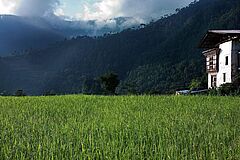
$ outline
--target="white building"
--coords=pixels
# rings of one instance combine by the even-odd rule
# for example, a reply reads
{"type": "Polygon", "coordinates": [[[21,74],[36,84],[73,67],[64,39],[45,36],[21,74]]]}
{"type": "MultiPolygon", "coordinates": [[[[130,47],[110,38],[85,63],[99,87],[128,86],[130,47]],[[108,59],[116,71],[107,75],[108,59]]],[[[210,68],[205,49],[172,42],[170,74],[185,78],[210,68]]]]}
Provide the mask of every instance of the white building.
{"type": "Polygon", "coordinates": [[[207,50],[202,53],[205,55],[206,59],[206,67],[208,75],[208,88],[213,88],[221,86],[223,84],[228,83],[232,83],[236,81],[238,76],[239,76],[240,70],[240,30],[209,30],[203,39],[200,45],[200,48],[203,48],[207,50]]]}

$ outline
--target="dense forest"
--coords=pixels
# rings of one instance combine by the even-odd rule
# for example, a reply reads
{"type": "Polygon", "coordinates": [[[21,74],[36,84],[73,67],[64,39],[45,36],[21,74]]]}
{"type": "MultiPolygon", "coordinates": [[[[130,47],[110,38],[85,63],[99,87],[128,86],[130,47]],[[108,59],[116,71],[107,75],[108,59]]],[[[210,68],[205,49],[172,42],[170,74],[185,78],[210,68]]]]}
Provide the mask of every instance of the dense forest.
{"type": "Polygon", "coordinates": [[[138,94],[147,93],[170,93],[178,89],[187,88],[193,79],[199,79],[204,86],[206,81],[204,57],[198,47],[199,42],[208,29],[240,29],[240,0],[202,0],[192,3],[187,7],[180,9],[176,9],[176,13],[167,17],[164,17],[155,22],[149,24],[143,28],[135,29],[128,29],[116,34],[107,34],[101,37],[92,37],[82,36],[56,43],[45,49],[31,51],[26,54],[19,56],[0,58],[0,90],[5,92],[12,93],[19,89],[23,90],[28,94],[40,95],[46,92],[52,92],[58,94],[81,93],[85,92],[90,93],[95,93],[95,91],[86,91],[87,87],[93,89],[100,76],[106,73],[111,72],[116,73],[121,81],[117,91],[119,94],[134,93],[138,94]]]}
{"type": "Polygon", "coordinates": [[[102,35],[106,33],[114,33],[119,32],[127,28],[140,27],[145,26],[136,19],[132,17],[120,17],[108,20],[102,21],[101,25],[95,20],[81,21],[83,20],[68,20],[50,13],[42,17],[17,16],[15,15],[0,15],[0,56],[19,55],[30,51],[34,49],[45,48],[50,45],[57,41],[61,41],[65,39],[69,39],[73,37],[83,35],[94,36],[98,36],[102,35]],[[117,25],[111,26],[109,20],[117,25]]]}

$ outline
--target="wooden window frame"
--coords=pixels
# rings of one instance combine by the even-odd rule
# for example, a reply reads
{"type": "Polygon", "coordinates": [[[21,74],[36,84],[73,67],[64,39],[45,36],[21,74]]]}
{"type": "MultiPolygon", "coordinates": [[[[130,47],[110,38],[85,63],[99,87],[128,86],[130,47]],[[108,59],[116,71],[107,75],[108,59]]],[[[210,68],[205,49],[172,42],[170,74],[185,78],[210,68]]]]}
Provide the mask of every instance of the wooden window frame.
{"type": "Polygon", "coordinates": [[[210,55],[208,56],[207,57],[207,66],[206,64],[207,68],[207,71],[210,72],[216,72],[217,70],[217,56],[215,55],[210,55]]]}
{"type": "Polygon", "coordinates": [[[214,48],[203,52],[204,56],[205,54],[206,60],[206,69],[208,73],[211,73],[218,72],[219,62],[219,54],[221,50],[218,48],[214,48]]]}
{"type": "Polygon", "coordinates": [[[212,88],[216,88],[217,86],[217,75],[211,75],[211,86],[212,88]]]}

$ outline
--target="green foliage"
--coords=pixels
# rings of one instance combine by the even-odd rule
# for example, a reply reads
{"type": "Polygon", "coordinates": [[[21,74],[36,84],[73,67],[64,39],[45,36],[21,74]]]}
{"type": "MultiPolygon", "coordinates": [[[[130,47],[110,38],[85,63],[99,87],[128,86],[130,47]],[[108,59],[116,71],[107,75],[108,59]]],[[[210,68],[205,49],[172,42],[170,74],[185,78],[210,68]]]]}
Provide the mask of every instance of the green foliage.
{"type": "Polygon", "coordinates": [[[0,91],[0,96],[10,96],[11,94],[4,90],[2,91],[0,91]]]}
{"type": "Polygon", "coordinates": [[[132,90],[136,93],[154,94],[175,93],[176,89],[181,89],[188,88],[191,80],[199,76],[199,75],[203,75],[205,74],[201,71],[197,71],[197,67],[202,65],[195,61],[188,62],[187,61],[183,61],[181,62],[176,64],[172,64],[169,68],[170,64],[156,64],[141,66],[136,69],[129,72],[127,78],[121,83],[120,90],[121,93],[125,94],[131,91],[132,90]],[[129,88],[129,84],[131,84],[130,86],[129,88]]]}
{"type": "Polygon", "coordinates": [[[190,90],[197,89],[201,87],[201,82],[199,80],[195,79],[194,78],[191,82],[190,87],[189,85],[190,90]]]}
{"type": "Polygon", "coordinates": [[[128,96],[119,97],[83,96],[59,96],[54,97],[22,97],[18,98],[12,97],[0,98],[0,155],[1,159],[95,159],[186,159],[196,160],[201,159],[240,159],[240,145],[239,141],[240,133],[240,108],[239,104],[240,98],[236,97],[199,97],[195,96],[191,97],[173,96],[128,96]]]}
{"type": "Polygon", "coordinates": [[[86,78],[83,83],[82,92],[84,94],[91,95],[95,94],[100,95],[98,94],[103,94],[103,91],[100,84],[99,80],[96,79],[86,78]]]}
{"type": "Polygon", "coordinates": [[[116,89],[120,82],[119,78],[118,80],[118,75],[114,73],[110,72],[110,73],[105,74],[99,77],[100,83],[102,88],[105,92],[107,94],[116,94],[116,89]]]}
{"type": "Polygon", "coordinates": [[[208,92],[209,96],[218,96],[219,95],[217,89],[213,88],[211,90],[210,88],[208,92]]]}
{"type": "Polygon", "coordinates": [[[237,85],[233,83],[225,83],[227,84],[222,84],[220,87],[212,89],[209,91],[209,95],[212,95],[217,96],[215,95],[222,96],[235,96],[240,95],[240,89],[239,85],[237,85]]]}
{"type": "Polygon", "coordinates": [[[43,94],[45,96],[55,96],[56,95],[55,91],[51,90],[52,91],[48,91],[43,94]]]}
{"type": "Polygon", "coordinates": [[[222,84],[217,90],[218,94],[222,96],[231,95],[236,95],[240,94],[239,90],[240,91],[238,86],[237,86],[232,83],[225,83],[227,84],[222,84]]]}
{"type": "Polygon", "coordinates": [[[132,95],[136,95],[140,94],[137,90],[137,88],[135,84],[133,83],[135,82],[121,82],[118,88],[117,89],[117,93],[119,94],[132,95]]]}
{"type": "MultiPolygon", "coordinates": [[[[100,37],[88,37],[84,36],[57,43],[45,49],[37,50],[32,50],[26,55],[3,58],[0,59],[0,88],[12,93],[14,93],[18,87],[30,92],[27,94],[42,94],[46,91],[53,90],[58,94],[80,93],[86,91],[85,81],[86,77],[98,77],[110,70],[117,72],[122,83],[119,92],[143,94],[146,93],[172,93],[178,89],[189,87],[191,80],[201,78],[205,71],[205,59],[201,52],[197,47],[200,41],[208,29],[240,29],[240,0],[202,0],[192,3],[187,7],[177,10],[176,14],[160,19],[147,25],[141,29],[127,29],[120,33],[111,35],[110,34],[100,37]]],[[[89,90],[89,95],[95,92],[90,88],[95,88],[94,83],[90,83],[89,90]]]]}
{"type": "Polygon", "coordinates": [[[21,97],[22,96],[26,96],[26,95],[23,90],[17,90],[15,94],[15,96],[21,97]]]}

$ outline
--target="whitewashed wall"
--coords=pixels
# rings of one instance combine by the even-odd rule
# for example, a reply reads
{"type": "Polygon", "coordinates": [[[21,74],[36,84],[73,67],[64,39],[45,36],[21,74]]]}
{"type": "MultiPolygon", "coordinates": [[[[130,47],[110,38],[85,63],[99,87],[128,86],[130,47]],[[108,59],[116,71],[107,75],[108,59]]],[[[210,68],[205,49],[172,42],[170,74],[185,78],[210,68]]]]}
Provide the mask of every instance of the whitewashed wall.
{"type": "Polygon", "coordinates": [[[223,84],[226,83],[231,83],[232,81],[232,68],[231,64],[232,54],[232,43],[233,45],[232,41],[230,41],[224,43],[219,46],[220,50],[219,59],[219,72],[217,74],[217,87],[218,87],[223,84]],[[228,56],[228,65],[225,65],[226,60],[226,56],[228,56]],[[224,83],[224,78],[223,74],[226,73],[226,80],[224,83]]]}

